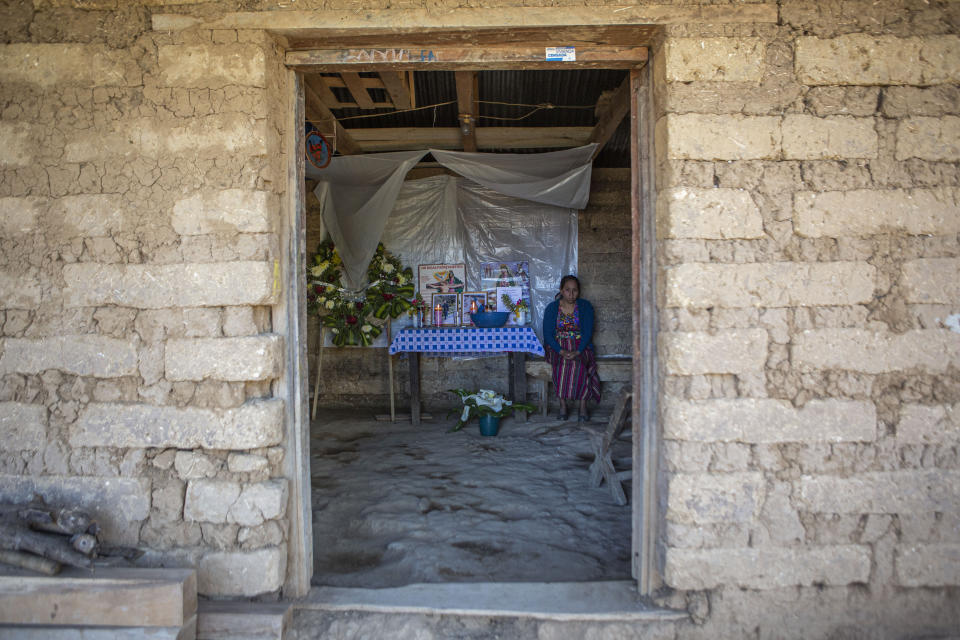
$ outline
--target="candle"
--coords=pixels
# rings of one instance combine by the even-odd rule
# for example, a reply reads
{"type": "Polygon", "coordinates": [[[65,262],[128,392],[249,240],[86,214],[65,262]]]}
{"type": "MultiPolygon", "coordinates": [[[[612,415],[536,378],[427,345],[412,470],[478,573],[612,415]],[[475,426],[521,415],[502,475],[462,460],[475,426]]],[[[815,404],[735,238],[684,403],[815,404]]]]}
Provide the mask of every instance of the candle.
{"type": "Polygon", "coordinates": [[[441,305],[438,302],[434,308],[434,315],[433,324],[436,326],[440,326],[442,322],[443,314],[441,305]]]}
{"type": "Polygon", "coordinates": [[[470,313],[477,313],[478,309],[476,299],[471,299],[470,313]]]}

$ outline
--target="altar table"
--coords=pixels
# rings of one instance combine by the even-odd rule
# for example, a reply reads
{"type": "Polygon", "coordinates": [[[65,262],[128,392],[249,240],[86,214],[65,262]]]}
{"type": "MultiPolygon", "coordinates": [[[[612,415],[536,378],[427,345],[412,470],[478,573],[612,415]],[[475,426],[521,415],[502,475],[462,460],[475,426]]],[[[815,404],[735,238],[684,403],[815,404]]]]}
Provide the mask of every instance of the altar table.
{"type": "MultiPolygon", "coordinates": [[[[509,395],[516,401],[524,403],[526,395],[525,353],[544,356],[544,350],[532,327],[514,327],[490,328],[463,327],[459,328],[406,328],[396,333],[389,348],[390,355],[402,352],[409,352],[411,413],[411,420],[414,425],[420,425],[420,414],[419,357],[421,353],[439,356],[509,353],[510,387],[509,395]]],[[[522,412],[517,416],[524,421],[526,414],[522,412]]]]}

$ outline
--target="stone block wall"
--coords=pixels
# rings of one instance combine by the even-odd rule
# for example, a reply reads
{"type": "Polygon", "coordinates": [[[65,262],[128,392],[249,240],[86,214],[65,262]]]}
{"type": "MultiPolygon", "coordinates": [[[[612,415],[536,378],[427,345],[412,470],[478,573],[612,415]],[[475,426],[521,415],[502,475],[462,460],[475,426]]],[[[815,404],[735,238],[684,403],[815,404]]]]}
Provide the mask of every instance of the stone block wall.
{"type": "MultiPolygon", "coordinates": [[[[277,589],[284,579],[292,487],[280,469],[287,453],[277,375],[285,336],[274,334],[273,313],[286,275],[276,270],[285,176],[285,83],[278,44],[262,31],[276,24],[391,29],[401,24],[440,28],[523,25],[658,24],[651,59],[654,91],[661,430],[658,539],[663,604],[689,608],[693,622],[677,626],[675,637],[910,637],[954,634],[960,625],[960,477],[959,291],[960,255],[960,2],[902,0],[620,3],[487,0],[468,2],[303,0],[288,17],[280,3],[86,0],[6,3],[0,11],[0,422],[0,492],[4,498],[67,497],[101,514],[109,540],[149,546],[148,562],[198,565],[201,593],[242,596],[277,589]]],[[[588,211],[580,223],[596,232],[594,247],[618,246],[629,257],[630,236],[606,212],[588,211]]],[[[580,265],[592,298],[604,298],[602,257],[596,270],[580,265]]]]}
{"type": "Polygon", "coordinates": [[[689,637],[719,629],[777,637],[783,615],[804,620],[802,637],[824,637],[868,611],[893,634],[948,629],[958,624],[955,591],[941,589],[960,585],[960,471],[954,414],[960,395],[960,348],[958,270],[960,266],[960,132],[954,127],[960,108],[960,39],[955,34],[959,16],[953,7],[924,8],[908,2],[781,3],[778,24],[688,24],[667,26],[653,54],[659,279],[662,449],[661,474],[663,581],[675,591],[665,601],[706,606],[713,616],[689,637]],[[891,11],[903,12],[903,21],[884,22],[891,11]],[[812,613],[832,599],[827,618],[812,613]],[[919,605],[928,619],[904,616],[919,605]],[[789,612],[776,603],[789,592],[789,612]],[[923,600],[911,587],[927,588],[923,600]]]}
{"type": "MultiPolygon", "coordinates": [[[[186,35],[147,31],[142,8],[129,10],[142,19],[122,44],[100,41],[81,16],[95,22],[111,13],[63,8],[63,32],[39,43],[18,33],[0,47],[0,426],[0,499],[21,502],[35,496],[77,504],[92,511],[104,527],[106,541],[148,548],[147,564],[184,564],[199,567],[201,594],[250,595],[279,590],[286,577],[288,480],[282,476],[285,403],[274,392],[284,361],[284,337],[272,333],[272,314],[282,288],[278,234],[285,162],[281,144],[287,99],[278,46],[260,32],[208,31],[186,35]]],[[[44,23],[43,7],[32,24],[44,23]]]]}

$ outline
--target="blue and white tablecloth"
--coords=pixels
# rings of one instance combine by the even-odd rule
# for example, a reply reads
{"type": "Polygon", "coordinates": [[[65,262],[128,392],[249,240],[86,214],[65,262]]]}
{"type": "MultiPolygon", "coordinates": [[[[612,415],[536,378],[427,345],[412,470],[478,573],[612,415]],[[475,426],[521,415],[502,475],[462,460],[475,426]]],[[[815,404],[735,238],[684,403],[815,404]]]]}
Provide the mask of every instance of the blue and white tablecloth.
{"type": "Polygon", "coordinates": [[[389,348],[390,355],[400,352],[445,353],[476,353],[525,352],[543,356],[544,350],[532,327],[512,327],[496,328],[406,328],[396,334],[389,348]]]}

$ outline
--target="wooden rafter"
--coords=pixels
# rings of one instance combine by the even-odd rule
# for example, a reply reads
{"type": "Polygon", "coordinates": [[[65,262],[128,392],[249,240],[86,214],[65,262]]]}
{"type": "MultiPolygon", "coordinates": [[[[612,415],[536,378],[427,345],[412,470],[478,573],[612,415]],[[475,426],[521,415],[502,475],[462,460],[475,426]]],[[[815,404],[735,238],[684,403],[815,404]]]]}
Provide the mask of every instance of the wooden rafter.
{"type": "Polygon", "coordinates": [[[387,71],[379,72],[380,79],[384,87],[390,96],[397,109],[410,109],[413,105],[411,98],[411,90],[407,83],[406,78],[407,74],[403,72],[387,71]]]}
{"type": "MultiPolygon", "coordinates": [[[[490,150],[523,148],[530,149],[553,149],[577,147],[586,144],[592,127],[483,127],[475,130],[477,150],[490,150]]],[[[364,153],[404,150],[414,148],[432,148],[456,150],[463,148],[460,130],[455,127],[403,127],[399,128],[359,128],[350,130],[350,135],[364,153]]]]}
{"type": "Polygon", "coordinates": [[[338,108],[339,101],[331,90],[329,82],[330,78],[316,75],[307,75],[304,82],[314,91],[321,102],[329,108],[338,108]]]}
{"type": "Polygon", "coordinates": [[[351,155],[361,153],[361,149],[350,135],[338,121],[330,110],[320,99],[308,83],[304,83],[304,91],[305,107],[307,119],[320,122],[330,122],[334,130],[336,150],[345,155],[351,155]]]}
{"type": "Polygon", "coordinates": [[[463,120],[469,120],[470,125],[468,133],[461,130],[462,147],[464,151],[473,152],[477,151],[476,126],[476,116],[477,74],[473,71],[456,71],[455,77],[459,116],[463,125],[463,120]]]}
{"type": "Polygon", "coordinates": [[[593,129],[588,141],[599,143],[593,155],[594,158],[599,154],[603,147],[612,137],[622,120],[630,111],[630,77],[628,73],[628,75],[602,108],[598,114],[599,120],[593,129]]]}
{"type": "Polygon", "coordinates": [[[286,54],[287,65],[306,72],[307,115],[331,123],[340,153],[351,154],[429,147],[472,151],[525,148],[544,149],[568,148],[591,142],[598,143],[597,154],[611,138],[630,107],[629,87],[626,82],[596,106],[598,124],[594,127],[476,127],[478,91],[477,70],[602,68],[621,69],[642,67],[647,59],[647,48],[623,44],[575,45],[574,61],[546,60],[546,47],[522,43],[473,47],[451,43],[447,46],[376,49],[322,49],[290,51],[286,54]],[[345,129],[335,118],[332,110],[347,108],[373,109],[380,108],[415,109],[413,74],[418,69],[455,71],[458,113],[473,116],[474,131],[465,136],[455,127],[345,129]],[[380,95],[389,95],[391,102],[375,101],[369,89],[380,89],[380,95]],[[377,76],[361,77],[362,70],[376,72],[377,76]],[[341,88],[349,91],[355,102],[349,102],[341,88]]]}
{"type": "Polygon", "coordinates": [[[360,109],[375,109],[374,104],[367,89],[358,73],[356,72],[344,72],[340,75],[360,109]]]}
{"type": "Polygon", "coordinates": [[[412,102],[406,72],[387,72],[380,73],[378,77],[359,77],[357,73],[347,73],[335,76],[307,75],[307,81],[327,107],[331,109],[352,108],[383,108],[410,109],[412,102]],[[332,88],[346,88],[354,96],[358,95],[362,99],[371,101],[362,107],[357,100],[341,100],[333,93],[332,88]],[[384,89],[390,97],[390,101],[375,101],[365,89],[384,89]],[[342,76],[351,76],[351,81],[349,85],[342,76]]]}

